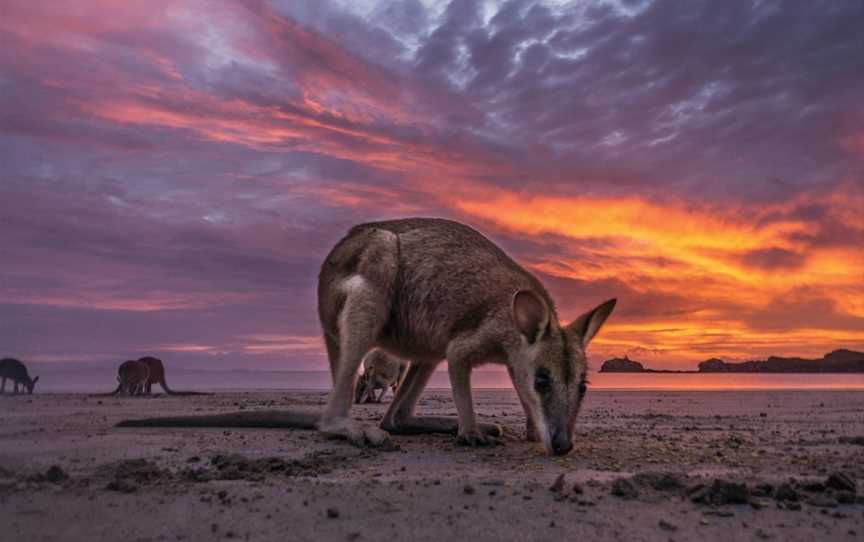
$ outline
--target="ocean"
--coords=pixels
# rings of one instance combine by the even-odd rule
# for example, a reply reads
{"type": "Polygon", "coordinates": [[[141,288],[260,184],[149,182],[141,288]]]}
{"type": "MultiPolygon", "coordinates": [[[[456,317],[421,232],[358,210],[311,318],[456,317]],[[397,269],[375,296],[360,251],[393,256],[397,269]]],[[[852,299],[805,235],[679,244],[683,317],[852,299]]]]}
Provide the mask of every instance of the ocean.
{"type": "MultiPolygon", "coordinates": [[[[592,373],[588,377],[590,390],[774,390],[778,389],[827,390],[864,390],[864,374],[763,374],[635,373],[592,373]]],[[[208,370],[167,367],[168,386],[176,390],[219,391],[224,390],[329,390],[331,383],[329,371],[208,370]]],[[[116,387],[116,369],[109,367],[75,366],[55,364],[39,364],[31,368],[31,376],[41,376],[36,388],[37,392],[72,392],[89,393],[111,391],[116,387]]],[[[474,370],[472,381],[474,388],[501,389],[513,388],[508,375],[503,370],[474,370]]],[[[449,389],[447,371],[437,371],[429,383],[430,388],[449,389]]],[[[11,390],[11,383],[7,381],[7,392],[11,390]]]]}

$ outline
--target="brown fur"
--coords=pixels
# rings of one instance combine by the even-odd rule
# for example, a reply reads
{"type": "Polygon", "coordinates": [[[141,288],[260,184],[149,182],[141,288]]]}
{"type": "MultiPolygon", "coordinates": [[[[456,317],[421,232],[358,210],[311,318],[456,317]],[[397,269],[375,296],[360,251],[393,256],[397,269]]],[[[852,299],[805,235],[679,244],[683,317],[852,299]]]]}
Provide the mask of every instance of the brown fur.
{"type": "Polygon", "coordinates": [[[149,369],[146,364],[135,360],[127,360],[118,367],[118,381],[119,385],[115,393],[124,393],[130,396],[142,395],[149,378],[149,369]]]}
{"type": "Polygon", "coordinates": [[[395,394],[402,379],[407,372],[408,362],[392,356],[381,350],[376,349],[370,352],[364,359],[363,364],[364,370],[357,384],[355,395],[355,402],[360,403],[376,402],[380,403],[388,388],[395,394]]]}

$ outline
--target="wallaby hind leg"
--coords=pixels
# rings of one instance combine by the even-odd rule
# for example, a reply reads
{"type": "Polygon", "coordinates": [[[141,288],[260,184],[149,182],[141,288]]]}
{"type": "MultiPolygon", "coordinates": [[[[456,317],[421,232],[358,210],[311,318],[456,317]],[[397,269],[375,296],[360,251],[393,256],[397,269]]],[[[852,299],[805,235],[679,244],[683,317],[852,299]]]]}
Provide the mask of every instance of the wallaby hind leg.
{"type": "Polygon", "coordinates": [[[399,243],[396,235],[388,231],[371,228],[364,230],[354,230],[334,248],[325,260],[319,276],[319,315],[323,328],[333,379],[333,387],[317,428],[327,436],[345,438],[356,444],[380,445],[387,441],[388,435],[379,428],[358,423],[349,417],[354,398],[358,369],[364,357],[376,344],[388,317],[391,306],[390,295],[398,273],[399,243]]]}
{"type": "Polygon", "coordinates": [[[333,387],[323,414],[319,422],[319,430],[327,436],[345,438],[353,443],[379,445],[387,440],[388,434],[377,427],[360,424],[349,417],[350,409],[353,403],[358,370],[363,358],[373,346],[386,320],[386,301],[362,276],[355,276],[350,280],[349,292],[339,319],[340,342],[339,361],[335,366],[333,387]]]}

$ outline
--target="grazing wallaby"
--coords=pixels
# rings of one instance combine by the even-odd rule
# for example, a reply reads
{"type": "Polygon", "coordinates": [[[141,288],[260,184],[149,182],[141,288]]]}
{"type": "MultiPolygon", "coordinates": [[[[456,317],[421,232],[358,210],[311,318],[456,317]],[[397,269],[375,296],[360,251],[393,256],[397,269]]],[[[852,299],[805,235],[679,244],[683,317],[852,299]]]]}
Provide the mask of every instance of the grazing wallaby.
{"type": "Polygon", "coordinates": [[[158,383],[166,394],[171,395],[210,395],[204,392],[182,391],[174,391],[168,387],[165,377],[165,370],[162,360],[158,358],[150,356],[146,356],[136,360],[148,366],[149,376],[144,388],[143,393],[147,395],[151,394],[151,386],[158,383]]]}
{"type": "MultiPolygon", "coordinates": [[[[192,395],[211,395],[206,392],[182,391],[176,391],[169,388],[166,381],[164,365],[161,359],[150,356],[146,356],[136,360],[130,360],[121,365],[121,369],[127,363],[133,362],[144,364],[148,370],[148,376],[140,391],[136,389],[134,394],[151,395],[152,385],[158,383],[166,394],[183,396],[192,395]]],[[[93,396],[115,396],[122,392],[128,391],[124,387],[123,381],[118,375],[118,386],[114,391],[107,393],[96,394],[93,396]]]]}
{"type": "Polygon", "coordinates": [[[474,413],[470,381],[472,367],[487,362],[504,364],[526,413],[528,439],[541,440],[548,452],[561,455],[571,450],[576,416],[586,391],[586,347],[612,312],[616,300],[609,300],[564,326],[559,323],[553,301],[541,283],[484,236],[468,226],[448,220],[417,218],[357,225],[337,244],[323,262],[318,282],[318,307],[334,385],[320,418],[311,413],[273,411],[194,417],[161,418],[121,422],[120,426],[217,426],[314,428],[328,436],[348,439],[352,443],[379,445],[387,441],[389,434],[456,433],[458,442],[469,445],[491,445],[502,432],[497,425],[477,423],[474,413]],[[359,365],[366,354],[376,346],[412,362],[379,428],[364,424],[350,418],[359,365]],[[415,416],[414,407],[437,365],[446,358],[458,418],[415,416]]]}
{"type": "Polygon", "coordinates": [[[0,393],[5,393],[6,380],[9,379],[13,381],[13,393],[19,393],[19,384],[23,389],[26,388],[29,394],[32,394],[36,383],[40,379],[38,377],[31,379],[25,365],[19,360],[12,358],[3,358],[0,362],[0,378],[2,378],[2,384],[0,384],[0,393]]]}
{"type": "Polygon", "coordinates": [[[363,364],[364,370],[357,384],[355,394],[355,402],[359,403],[370,402],[381,402],[387,389],[391,388],[395,396],[399,384],[407,370],[408,362],[394,357],[379,349],[374,349],[364,359],[363,364]],[[381,392],[376,396],[376,390],[381,392]]]}
{"type": "Polygon", "coordinates": [[[125,393],[131,396],[140,395],[144,393],[145,387],[149,379],[149,368],[146,364],[136,360],[127,360],[120,365],[118,369],[118,388],[114,393],[125,393]]]}

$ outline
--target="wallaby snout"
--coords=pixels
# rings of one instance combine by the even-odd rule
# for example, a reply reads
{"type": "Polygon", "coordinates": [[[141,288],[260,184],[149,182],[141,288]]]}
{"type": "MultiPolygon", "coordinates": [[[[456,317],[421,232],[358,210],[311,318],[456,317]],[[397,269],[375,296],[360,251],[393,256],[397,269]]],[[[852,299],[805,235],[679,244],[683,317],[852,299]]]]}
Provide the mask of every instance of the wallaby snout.
{"type": "Polygon", "coordinates": [[[551,448],[551,452],[555,455],[565,455],[571,451],[573,447],[572,438],[572,431],[553,429],[550,436],[551,448]]]}

